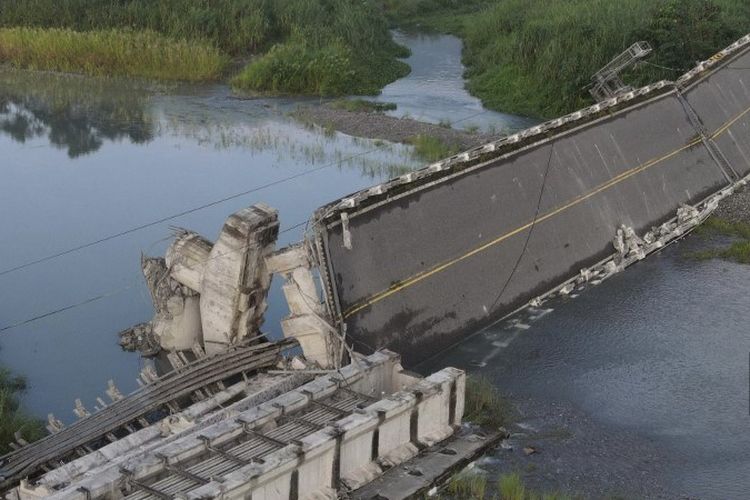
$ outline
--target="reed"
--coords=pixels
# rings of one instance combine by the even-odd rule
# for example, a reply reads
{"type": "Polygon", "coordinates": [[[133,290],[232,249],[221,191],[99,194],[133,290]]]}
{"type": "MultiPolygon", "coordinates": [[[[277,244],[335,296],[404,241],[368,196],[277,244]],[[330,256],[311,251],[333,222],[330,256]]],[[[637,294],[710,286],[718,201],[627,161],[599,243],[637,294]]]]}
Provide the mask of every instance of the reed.
{"type": "Polygon", "coordinates": [[[83,32],[122,30],[144,31],[158,33],[172,40],[186,40],[215,47],[229,56],[244,59],[252,56],[249,66],[233,81],[236,88],[258,92],[332,95],[377,93],[383,86],[408,72],[408,67],[396,58],[408,55],[408,51],[393,42],[382,10],[377,0],[126,0],[115,2],[108,0],[15,0],[11,2],[0,2],[0,26],[68,29],[83,32]]]}
{"type": "Polygon", "coordinates": [[[170,39],[151,31],[138,32],[115,30],[80,32],[69,29],[47,28],[20,28],[0,28],[0,62],[9,63],[20,68],[82,73],[99,76],[123,75],[162,80],[206,81],[219,79],[228,61],[215,47],[201,42],[170,39]]]}
{"type": "Polygon", "coordinates": [[[44,428],[41,422],[23,413],[19,406],[18,396],[25,388],[25,381],[21,378],[11,376],[7,370],[0,368],[0,456],[12,450],[8,443],[15,442],[17,433],[28,442],[41,438],[45,433],[44,428]]]}

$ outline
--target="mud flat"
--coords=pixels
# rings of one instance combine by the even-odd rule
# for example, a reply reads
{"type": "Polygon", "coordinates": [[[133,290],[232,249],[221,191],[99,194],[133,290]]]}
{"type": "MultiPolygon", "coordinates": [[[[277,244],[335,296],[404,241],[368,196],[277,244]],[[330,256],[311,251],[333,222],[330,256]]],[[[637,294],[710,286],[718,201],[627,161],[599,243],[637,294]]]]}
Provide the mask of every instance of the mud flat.
{"type": "Polygon", "coordinates": [[[304,122],[313,124],[328,130],[335,130],[351,136],[402,143],[408,143],[417,136],[428,136],[438,139],[441,143],[461,149],[469,149],[498,139],[498,135],[479,132],[475,133],[467,131],[454,129],[444,126],[419,121],[409,118],[398,118],[375,112],[355,111],[334,108],[329,104],[318,106],[310,106],[300,107],[293,115],[304,122]]]}

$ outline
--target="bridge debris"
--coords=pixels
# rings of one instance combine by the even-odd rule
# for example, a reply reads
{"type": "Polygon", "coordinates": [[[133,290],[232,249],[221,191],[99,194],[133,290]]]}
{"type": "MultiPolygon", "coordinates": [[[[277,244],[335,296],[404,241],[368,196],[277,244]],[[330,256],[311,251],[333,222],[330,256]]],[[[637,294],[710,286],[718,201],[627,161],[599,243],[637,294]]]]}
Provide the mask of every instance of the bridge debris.
{"type": "Polygon", "coordinates": [[[138,325],[121,333],[121,345],[130,349],[138,348],[153,356],[159,348],[170,351],[187,351],[200,343],[208,354],[218,352],[258,334],[266,307],[266,298],[271,279],[263,259],[273,251],[278,233],[278,217],[276,211],[264,205],[257,205],[237,212],[228,218],[216,242],[212,243],[195,232],[178,229],[174,241],[167,251],[165,258],[143,257],[142,268],[156,312],[154,318],[149,323],[138,325]]]}
{"type": "Polygon", "coordinates": [[[385,351],[366,357],[360,355],[348,366],[314,378],[301,374],[264,375],[231,386],[210,401],[197,402],[177,415],[165,417],[159,424],[144,428],[31,479],[22,481],[9,498],[23,500],[41,497],[67,499],[125,498],[130,499],[169,498],[279,499],[284,498],[337,498],[365,485],[390,468],[414,457],[420,451],[450,437],[460,426],[464,410],[465,373],[449,367],[424,379],[404,371],[396,354],[385,351]]]}

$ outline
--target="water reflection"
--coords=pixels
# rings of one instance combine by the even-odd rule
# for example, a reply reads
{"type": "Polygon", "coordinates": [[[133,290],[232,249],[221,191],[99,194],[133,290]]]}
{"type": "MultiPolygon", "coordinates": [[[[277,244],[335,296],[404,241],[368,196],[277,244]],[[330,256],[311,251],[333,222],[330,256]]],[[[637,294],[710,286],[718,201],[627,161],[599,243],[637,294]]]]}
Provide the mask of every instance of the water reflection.
{"type": "Polygon", "coordinates": [[[137,88],[120,83],[116,86],[110,81],[47,73],[36,73],[7,69],[0,72],[0,132],[21,143],[26,143],[37,138],[45,138],[55,147],[65,150],[71,159],[98,151],[106,141],[128,140],[132,143],[141,144],[152,140],[154,135],[154,124],[148,112],[149,97],[137,88]]]}

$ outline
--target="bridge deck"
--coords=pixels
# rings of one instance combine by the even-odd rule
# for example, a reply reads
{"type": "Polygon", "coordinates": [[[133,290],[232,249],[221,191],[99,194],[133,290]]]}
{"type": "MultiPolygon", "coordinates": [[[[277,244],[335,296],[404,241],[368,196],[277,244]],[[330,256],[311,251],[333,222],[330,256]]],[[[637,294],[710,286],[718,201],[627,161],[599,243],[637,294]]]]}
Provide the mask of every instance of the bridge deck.
{"type": "Polygon", "coordinates": [[[106,436],[125,428],[142,428],[143,418],[158,409],[204,388],[245,372],[251,372],[275,365],[282,351],[297,345],[293,338],[277,342],[234,348],[218,355],[202,358],[176,371],[172,372],[126,397],[58,432],[0,458],[0,490],[8,488],[22,479],[39,473],[49,462],[58,465],[62,461],[78,456],[76,450],[89,451],[107,443],[106,436]]]}

